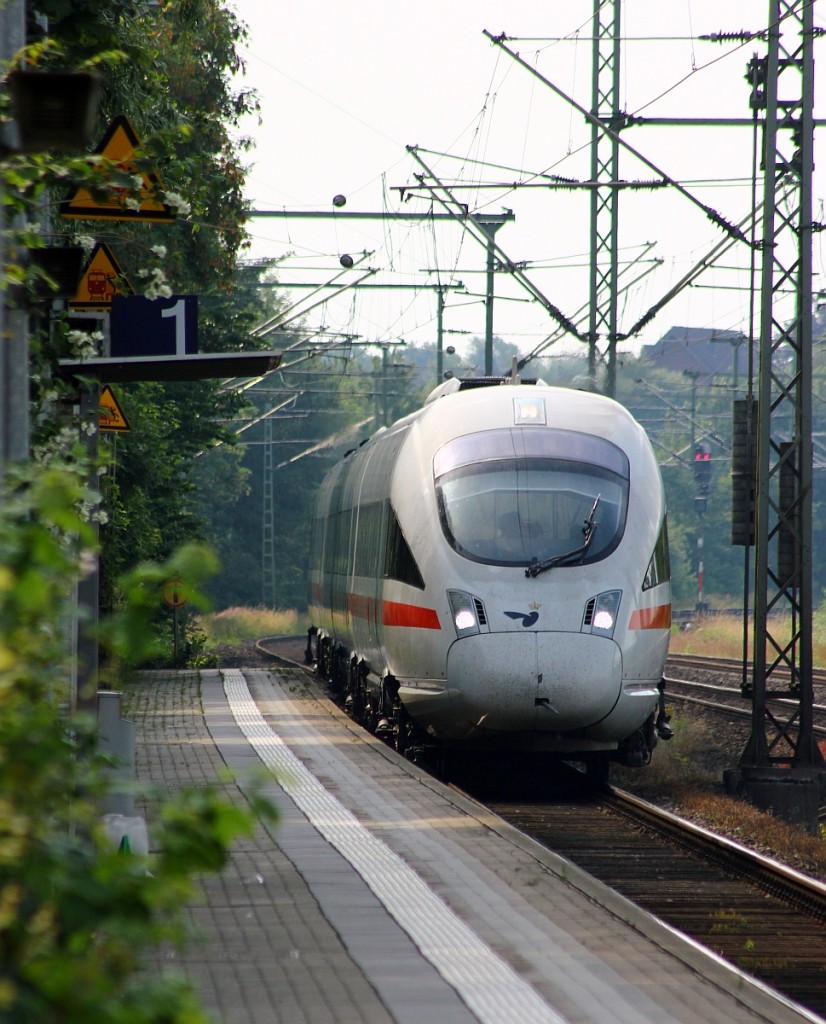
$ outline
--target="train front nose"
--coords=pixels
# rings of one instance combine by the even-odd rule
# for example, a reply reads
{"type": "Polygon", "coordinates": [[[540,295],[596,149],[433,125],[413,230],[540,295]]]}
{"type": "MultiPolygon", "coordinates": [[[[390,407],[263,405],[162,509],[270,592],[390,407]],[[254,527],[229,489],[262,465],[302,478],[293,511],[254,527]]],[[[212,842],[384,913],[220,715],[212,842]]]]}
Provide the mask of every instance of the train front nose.
{"type": "Polygon", "coordinates": [[[588,634],[543,632],[477,634],[457,640],[450,648],[447,664],[447,686],[467,728],[501,731],[536,730],[554,732],[585,728],[598,722],[610,713],[620,697],[622,681],[622,658],[620,648],[613,640],[588,634]]]}

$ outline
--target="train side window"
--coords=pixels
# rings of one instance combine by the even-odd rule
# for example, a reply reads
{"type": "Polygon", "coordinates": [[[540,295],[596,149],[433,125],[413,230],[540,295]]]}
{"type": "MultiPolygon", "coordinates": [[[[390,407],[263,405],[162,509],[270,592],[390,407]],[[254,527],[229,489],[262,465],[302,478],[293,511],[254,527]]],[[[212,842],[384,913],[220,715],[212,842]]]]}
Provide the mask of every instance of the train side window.
{"type": "Polygon", "coordinates": [[[347,509],[336,513],[331,519],[331,531],[333,543],[333,548],[330,562],[333,572],[344,575],[348,574],[350,570],[350,543],[352,516],[352,509],[347,509]]]}
{"type": "Polygon", "coordinates": [[[671,579],[667,524],[667,519],[664,517],[660,532],[643,583],[642,589],[647,590],[671,579]]]}
{"type": "Polygon", "coordinates": [[[382,519],[383,506],[381,502],[371,502],[359,507],[357,511],[358,519],[358,528],[354,570],[357,576],[375,577],[381,566],[380,554],[382,519]]]}
{"type": "Polygon", "coordinates": [[[403,534],[392,506],[388,503],[388,522],[387,539],[385,551],[385,577],[398,580],[422,590],[426,587],[423,578],[408,544],[403,534]]]}
{"type": "Polygon", "coordinates": [[[315,514],[311,521],[311,533],[309,554],[310,566],[311,570],[322,571],[324,536],[324,521],[315,514]]]}

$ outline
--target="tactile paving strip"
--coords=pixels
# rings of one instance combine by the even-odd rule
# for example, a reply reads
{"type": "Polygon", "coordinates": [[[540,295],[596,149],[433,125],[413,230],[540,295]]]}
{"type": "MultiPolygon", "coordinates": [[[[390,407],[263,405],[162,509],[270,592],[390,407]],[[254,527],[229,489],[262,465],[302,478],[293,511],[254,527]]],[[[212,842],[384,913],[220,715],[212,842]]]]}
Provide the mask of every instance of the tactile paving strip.
{"type": "Polygon", "coordinates": [[[347,860],[421,952],[483,1024],[567,1024],[508,963],[503,960],[436,895],[409,865],[358,821],[306,768],[261,715],[240,670],[223,670],[224,691],[236,723],[259,757],[275,774],[280,785],[320,833],[347,860]]]}

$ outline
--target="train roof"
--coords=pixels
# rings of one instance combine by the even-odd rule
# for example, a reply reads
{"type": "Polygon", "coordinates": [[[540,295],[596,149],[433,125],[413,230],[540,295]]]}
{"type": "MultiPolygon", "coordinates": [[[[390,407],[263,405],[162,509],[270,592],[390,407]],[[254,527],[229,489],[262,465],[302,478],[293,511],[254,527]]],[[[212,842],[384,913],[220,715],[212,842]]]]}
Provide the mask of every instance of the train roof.
{"type": "Polygon", "coordinates": [[[425,405],[447,395],[462,391],[474,390],[487,387],[509,385],[541,385],[546,386],[544,381],[538,378],[521,378],[517,376],[475,377],[452,377],[436,387],[428,396],[425,401],[425,405]]]}
{"type": "Polygon", "coordinates": [[[434,388],[420,407],[389,426],[381,428],[345,454],[345,459],[369,441],[377,441],[415,423],[434,439],[439,434],[448,434],[460,424],[467,425],[480,415],[487,420],[484,410],[491,407],[488,399],[495,397],[497,407],[507,391],[523,395],[531,392],[551,398],[551,404],[547,406],[548,426],[597,434],[622,446],[639,443],[644,432],[631,413],[615,400],[597,393],[573,388],[553,386],[538,378],[522,379],[516,374],[502,377],[451,378],[434,388]]]}

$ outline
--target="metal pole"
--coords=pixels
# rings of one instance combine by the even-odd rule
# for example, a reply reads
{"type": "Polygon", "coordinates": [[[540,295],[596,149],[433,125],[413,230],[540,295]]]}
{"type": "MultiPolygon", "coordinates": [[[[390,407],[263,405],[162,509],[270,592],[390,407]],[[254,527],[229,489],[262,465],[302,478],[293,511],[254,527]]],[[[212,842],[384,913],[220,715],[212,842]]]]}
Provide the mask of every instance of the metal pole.
{"type": "Polygon", "coordinates": [[[440,287],[438,291],[437,304],[437,355],[436,378],[437,385],[442,382],[443,372],[443,316],[445,303],[443,289],[440,287]]]}
{"type": "Polygon", "coordinates": [[[387,379],[388,367],[388,351],[387,346],[382,346],[382,385],[381,389],[382,401],[382,425],[388,426],[388,383],[387,379]]]}
{"type": "Polygon", "coordinates": [[[484,375],[488,377],[493,376],[493,312],[495,292],[495,267],[496,247],[494,237],[498,229],[503,225],[503,215],[493,216],[478,215],[472,218],[486,236],[486,287],[485,308],[486,316],[485,339],[485,362],[484,375]]]}
{"type": "MultiPolygon", "coordinates": [[[[26,314],[19,297],[4,291],[0,297],[0,482],[4,477],[8,463],[24,461],[29,455],[28,376],[28,342],[26,314]],[[16,299],[20,308],[14,305],[16,299]]],[[[6,4],[0,7],[0,60],[8,63],[25,44],[25,0],[7,0],[6,4]]],[[[3,196],[0,192],[0,262],[4,264],[15,257],[10,248],[3,196]]]]}
{"type": "MultiPolygon", "coordinates": [[[[485,309],[486,314],[485,327],[485,362],[484,375],[490,377],[493,373],[493,322],[494,284],[494,266],[493,231],[491,231],[487,249],[486,272],[486,286],[485,309]]],[[[489,228],[485,228],[486,233],[489,228]]]]}
{"type": "Polygon", "coordinates": [[[698,561],[697,578],[698,597],[697,600],[697,611],[702,614],[705,610],[704,597],[704,574],[703,559],[704,537],[704,517],[701,512],[699,519],[699,526],[697,540],[697,557],[698,561]]]}

